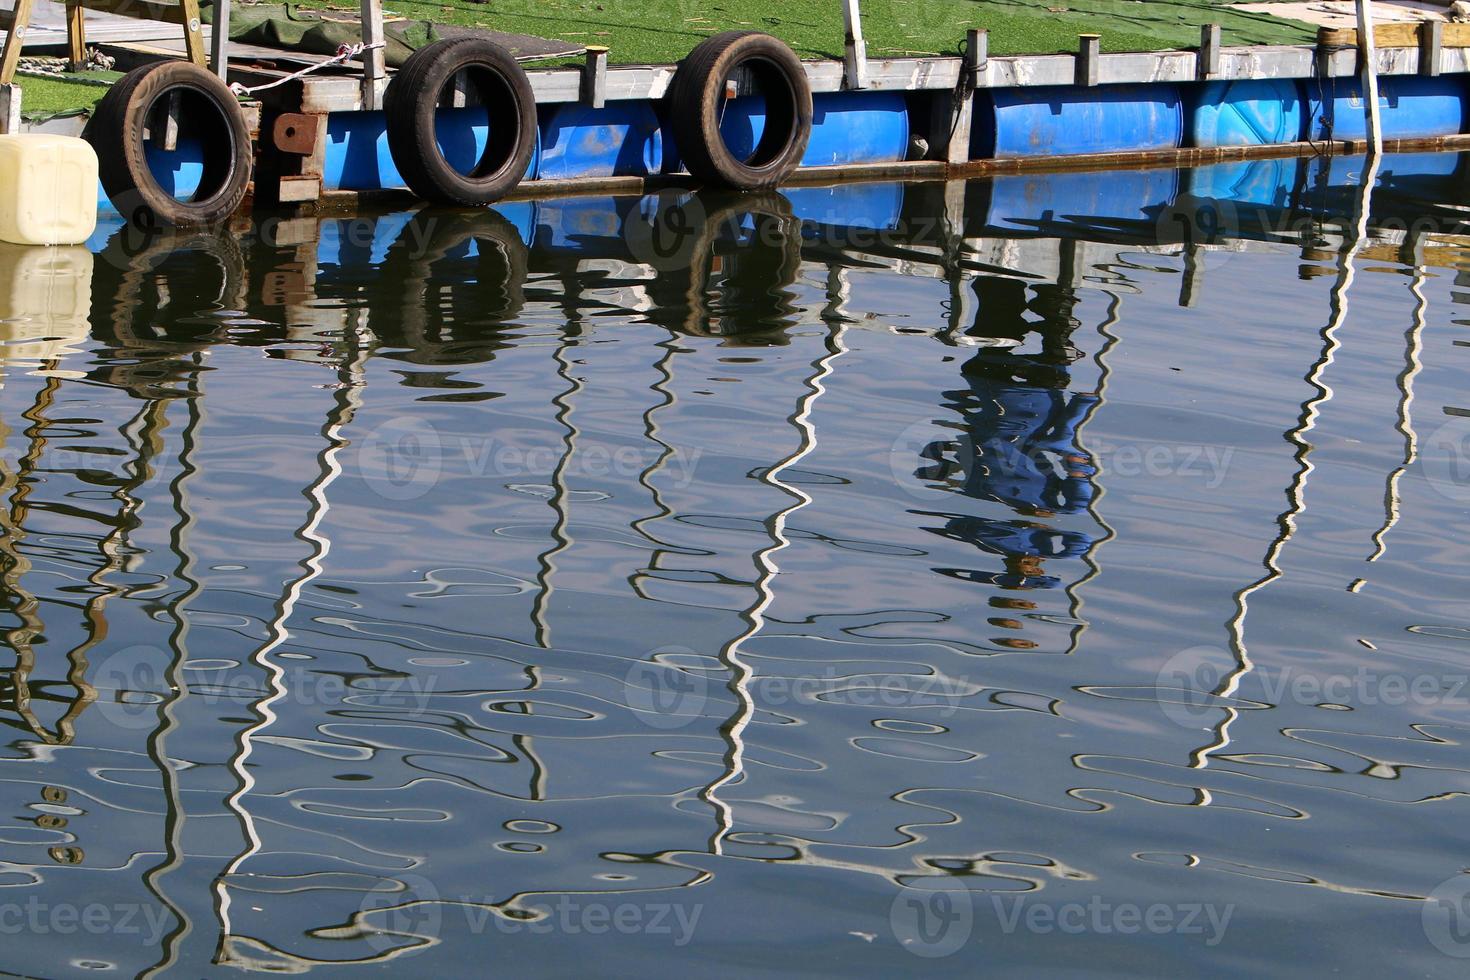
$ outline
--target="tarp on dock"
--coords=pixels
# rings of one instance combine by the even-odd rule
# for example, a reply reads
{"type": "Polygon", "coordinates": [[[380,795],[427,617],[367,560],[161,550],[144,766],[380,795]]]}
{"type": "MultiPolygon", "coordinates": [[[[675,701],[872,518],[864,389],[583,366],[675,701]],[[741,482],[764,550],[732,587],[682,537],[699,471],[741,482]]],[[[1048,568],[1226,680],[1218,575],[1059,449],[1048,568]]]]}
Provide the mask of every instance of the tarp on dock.
{"type": "MultiPolygon", "coordinates": [[[[300,10],[289,4],[233,4],[230,13],[230,41],[286,51],[328,55],[335,54],[340,45],[361,41],[361,22],[348,12],[300,10]]],[[[519,60],[525,61],[577,56],[583,53],[584,47],[567,42],[477,28],[442,25],[422,20],[388,20],[385,26],[387,64],[398,68],[415,49],[437,40],[453,37],[478,36],[492,40],[508,50],[519,60]]],[[[207,4],[201,8],[205,23],[213,23],[213,5],[207,4]]]]}

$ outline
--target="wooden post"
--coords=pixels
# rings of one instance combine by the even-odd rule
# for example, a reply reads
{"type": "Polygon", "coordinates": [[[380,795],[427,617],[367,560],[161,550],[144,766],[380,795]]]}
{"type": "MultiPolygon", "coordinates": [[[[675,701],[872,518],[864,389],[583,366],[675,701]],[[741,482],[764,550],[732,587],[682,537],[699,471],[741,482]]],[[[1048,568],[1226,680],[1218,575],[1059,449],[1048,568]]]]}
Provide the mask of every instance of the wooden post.
{"type": "Polygon", "coordinates": [[[1420,22],[1418,29],[1419,39],[1419,75],[1433,77],[1440,75],[1444,22],[1435,20],[1420,22]]]}
{"type": "Polygon", "coordinates": [[[21,119],[21,103],[22,95],[20,87],[12,83],[0,85],[0,135],[15,134],[20,131],[21,119]]]}
{"type": "Polygon", "coordinates": [[[606,87],[608,60],[608,48],[600,46],[587,46],[586,57],[581,82],[580,98],[583,105],[593,108],[604,108],[606,101],[606,87]]]}
{"type": "Polygon", "coordinates": [[[851,89],[865,89],[868,84],[867,57],[866,44],[862,31],[860,7],[860,0],[842,0],[845,32],[844,63],[845,73],[845,87],[851,89]]]}
{"type": "Polygon", "coordinates": [[[381,109],[380,87],[386,76],[386,56],[382,45],[385,40],[382,0],[361,0],[362,40],[364,44],[380,46],[367,48],[362,55],[363,71],[361,100],[364,110],[381,109]]]}
{"type": "Polygon", "coordinates": [[[1197,79],[1204,82],[1220,71],[1220,60],[1221,29],[1219,24],[1206,24],[1201,29],[1201,40],[1197,64],[1197,79]]]}
{"type": "Polygon", "coordinates": [[[1098,85],[1100,49],[1100,34],[1084,34],[1079,36],[1079,49],[1076,58],[1076,67],[1075,82],[1078,86],[1091,87],[1098,85]]]}
{"type": "Polygon", "coordinates": [[[1377,61],[1371,0],[1357,0],[1359,68],[1366,110],[1368,135],[1368,153],[1371,158],[1380,151],[1382,144],[1380,109],[1378,98],[1377,61]]]}
{"type": "Polygon", "coordinates": [[[957,101],[951,107],[948,137],[944,159],[951,164],[964,164],[970,161],[975,92],[976,85],[986,69],[988,61],[988,31],[971,28],[967,33],[961,82],[953,98],[957,101]]]}
{"type": "Polygon", "coordinates": [[[202,68],[207,68],[208,64],[203,37],[199,6],[199,0],[181,0],[186,52],[189,61],[202,68]]]}
{"type": "Polygon", "coordinates": [[[84,8],[80,0],[66,0],[66,19],[68,35],[69,63],[70,71],[82,71],[86,64],[86,44],[84,8]]]}
{"type": "MultiPolygon", "coordinates": [[[[0,85],[8,86],[13,82],[20,57],[26,31],[30,22],[33,8],[33,0],[15,0],[11,27],[7,35],[3,50],[0,54],[0,85]]],[[[15,100],[17,119],[19,99],[15,100]]]]}
{"type": "Polygon", "coordinates": [[[211,69],[221,80],[228,80],[228,49],[230,29],[231,0],[214,0],[214,14],[211,37],[211,69]]]}

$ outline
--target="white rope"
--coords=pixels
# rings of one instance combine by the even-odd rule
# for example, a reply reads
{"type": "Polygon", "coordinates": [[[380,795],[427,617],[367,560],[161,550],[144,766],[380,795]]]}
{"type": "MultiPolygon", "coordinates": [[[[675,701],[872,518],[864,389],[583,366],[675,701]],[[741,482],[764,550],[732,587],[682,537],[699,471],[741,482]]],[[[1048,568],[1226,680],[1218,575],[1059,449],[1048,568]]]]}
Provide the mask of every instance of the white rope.
{"type": "Polygon", "coordinates": [[[325,68],[340,64],[358,56],[367,50],[386,47],[385,42],[377,42],[369,43],[360,42],[353,44],[343,44],[338,47],[336,55],[331,58],[271,82],[259,86],[247,87],[237,82],[230,85],[230,90],[238,96],[247,96],[285,84],[325,68]]]}

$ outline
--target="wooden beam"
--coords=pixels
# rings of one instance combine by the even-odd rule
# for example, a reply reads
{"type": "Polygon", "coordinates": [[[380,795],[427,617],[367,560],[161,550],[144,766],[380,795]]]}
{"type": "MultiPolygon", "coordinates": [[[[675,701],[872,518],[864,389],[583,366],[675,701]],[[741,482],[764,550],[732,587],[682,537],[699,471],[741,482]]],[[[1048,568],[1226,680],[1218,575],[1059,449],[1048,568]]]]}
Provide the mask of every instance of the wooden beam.
{"type": "Polygon", "coordinates": [[[844,80],[847,88],[857,90],[868,88],[868,66],[866,42],[863,35],[859,0],[842,0],[845,34],[844,59],[844,80]]]}
{"type": "Polygon", "coordinates": [[[0,135],[13,134],[20,132],[21,120],[21,109],[22,93],[20,87],[14,84],[2,84],[0,88],[0,135]]]}
{"type": "Polygon", "coordinates": [[[66,0],[66,16],[70,71],[83,71],[86,64],[86,39],[84,10],[81,0],[66,0]]]}
{"type": "MultiPolygon", "coordinates": [[[[1386,23],[1375,25],[1373,32],[1373,41],[1377,48],[1411,48],[1420,46],[1420,23],[1386,23]]],[[[1318,31],[1318,44],[1334,47],[1358,47],[1358,30],[1348,28],[1323,28],[1318,31]]],[[[1442,42],[1445,47],[1470,47],[1470,23],[1444,23],[1442,42]]]]}
{"type": "Polygon", "coordinates": [[[1443,37],[1445,24],[1440,21],[1425,21],[1419,25],[1419,74],[1428,77],[1438,76],[1441,72],[1443,37]]]}
{"type": "Polygon", "coordinates": [[[1201,29],[1201,41],[1198,55],[1197,76],[1199,80],[1204,81],[1219,73],[1220,65],[1221,27],[1217,24],[1206,24],[1201,29]]]}
{"type": "Polygon", "coordinates": [[[1100,34],[1084,34],[1079,36],[1079,47],[1075,62],[1075,85],[1089,87],[1096,86],[1099,82],[1100,34]]]}
{"type": "Polygon", "coordinates": [[[600,46],[588,46],[586,50],[586,59],[583,69],[580,98],[582,104],[592,108],[604,108],[607,98],[608,49],[600,46]]]}
{"type": "Polygon", "coordinates": [[[362,55],[361,103],[363,108],[369,110],[380,109],[383,85],[387,75],[385,51],[383,46],[385,38],[383,9],[381,0],[361,0],[360,11],[362,30],[362,43],[376,46],[366,49],[362,55]]]}
{"type": "MultiPolygon", "coordinates": [[[[15,0],[12,26],[7,35],[3,50],[0,50],[0,85],[7,86],[13,83],[26,31],[30,23],[34,0],[15,0]]],[[[14,100],[12,111],[18,120],[19,100],[18,95],[14,100]]]]}
{"type": "Polygon", "coordinates": [[[187,57],[195,65],[202,68],[209,67],[202,32],[202,24],[199,7],[199,0],[181,0],[180,5],[183,14],[184,38],[187,57]]]}

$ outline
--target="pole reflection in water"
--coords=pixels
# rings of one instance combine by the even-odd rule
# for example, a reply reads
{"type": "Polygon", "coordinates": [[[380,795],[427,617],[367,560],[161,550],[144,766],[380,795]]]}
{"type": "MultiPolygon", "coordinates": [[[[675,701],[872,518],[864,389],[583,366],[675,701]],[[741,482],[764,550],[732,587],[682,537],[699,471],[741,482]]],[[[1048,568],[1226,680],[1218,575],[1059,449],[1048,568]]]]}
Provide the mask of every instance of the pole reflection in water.
{"type": "MultiPolygon", "coordinates": [[[[1461,791],[1456,740],[1420,737],[1455,725],[1452,703],[1314,697],[1275,684],[1284,671],[1426,671],[1451,662],[1467,626],[1453,599],[1462,575],[1441,531],[1460,520],[1454,480],[1423,420],[1457,391],[1446,251],[1395,236],[1386,219],[1414,212],[1416,173],[1440,187],[1444,165],[1386,158],[1373,202],[1343,195],[1331,167],[1304,160],[1220,171],[1010,177],[971,185],[858,185],[739,196],[688,193],[522,202],[484,211],[257,219],[222,234],[102,232],[89,249],[0,250],[0,582],[8,661],[0,674],[0,929],[8,907],[132,909],[138,927],[75,932],[64,953],[44,929],[7,936],[0,969],[31,976],[90,969],[159,976],[363,966],[468,973],[492,953],[552,973],[595,959],[610,972],[649,972],[687,948],[718,964],[800,969],[799,947],[842,969],[896,972],[933,937],[904,917],[938,895],[969,919],[958,945],[1007,969],[1112,965],[1107,934],[1056,945],[1004,927],[1010,903],[1212,904],[1236,909],[1224,946],[1254,968],[1294,955],[1274,938],[1283,911],[1355,923],[1355,940],[1388,942],[1447,875],[1456,836],[1416,804],[1461,791]],[[1342,858],[1342,843],[1390,815],[1423,843],[1342,858]],[[1183,201],[1230,217],[1202,234],[1183,201]],[[1367,320],[1397,315],[1407,327],[1368,337],[1367,320]]],[[[1172,958],[1197,956],[1200,937],[1178,930],[1150,937],[1172,958]]]]}

